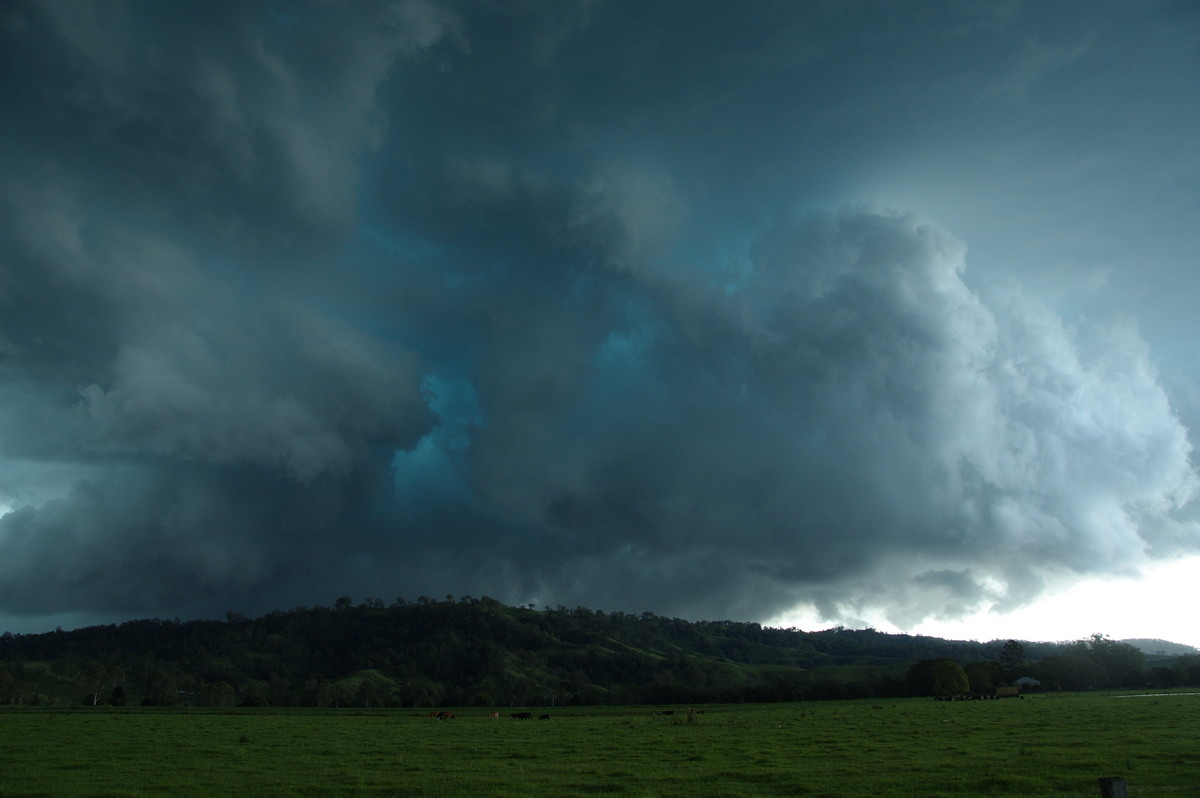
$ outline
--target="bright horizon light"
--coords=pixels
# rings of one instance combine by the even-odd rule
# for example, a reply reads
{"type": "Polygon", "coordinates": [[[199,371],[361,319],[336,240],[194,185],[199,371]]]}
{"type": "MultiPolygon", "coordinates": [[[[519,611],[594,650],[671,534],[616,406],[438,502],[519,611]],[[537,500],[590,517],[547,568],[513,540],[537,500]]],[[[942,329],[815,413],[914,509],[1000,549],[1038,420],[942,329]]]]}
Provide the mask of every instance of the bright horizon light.
{"type": "MultiPolygon", "coordinates": [[[[887,632],[926,635],[944,639],[988,641],[999,639],[1015,639],[1040,642],[1061,642],[1083,639],[1099,633],[1114,639],[1159,639],[1200,648],[1200,626],[1195,619],[1195,607],[1200,597],[1200,557],[1191,557],[1148,568],[1140,579],[1087,579],[1020,609],[1005,613],[984,611],[957,620],[927,620],[905,630],[871,614],[865,619],[871,627],[887,632]]],[[[813,611],[798,611],[783,614],[767,622],[769,626],[809,629],[827,628],[839,622],[818,617],[813,611]]]]}

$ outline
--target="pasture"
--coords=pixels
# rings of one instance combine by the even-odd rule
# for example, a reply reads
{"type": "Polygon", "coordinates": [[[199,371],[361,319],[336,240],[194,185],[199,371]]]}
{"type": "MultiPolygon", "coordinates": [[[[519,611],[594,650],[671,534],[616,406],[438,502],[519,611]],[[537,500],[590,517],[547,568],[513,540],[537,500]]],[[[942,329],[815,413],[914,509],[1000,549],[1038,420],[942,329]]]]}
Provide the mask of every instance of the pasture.
{"type": "Polygon", "coordinates": [[[512,720],[506,707],[495,720],[487,709],[454,708],[455,719],[432,720],[425,710],[201,710],[4,708],[0,713],[0,796],[206,796],[229,795],[302,796],[379,795],[422,796],[923,796],[1098,796],[1097,777],[1119,775],[1127,780],[1131,795],[1200,796],[1200,694],[1121,698],[1114,694],[1059,695],[983,702],[937,702],[927,699],[871,700],[796,704],[709,706],[691,719],[678,707],[672,716],[648,707],[535,709],[532,720],[512,720]]]}

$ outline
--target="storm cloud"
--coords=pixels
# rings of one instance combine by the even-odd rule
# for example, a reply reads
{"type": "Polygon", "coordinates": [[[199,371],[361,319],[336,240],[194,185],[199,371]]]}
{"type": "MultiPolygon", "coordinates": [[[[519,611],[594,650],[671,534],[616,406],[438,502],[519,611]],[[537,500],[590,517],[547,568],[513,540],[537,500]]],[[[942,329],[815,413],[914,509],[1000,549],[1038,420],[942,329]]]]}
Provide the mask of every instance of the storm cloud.
{"type": "Polygon", "coordinates": [[[1179,356],[1178,335],[1195,321],[1168,311],[1200,238],[1179,223],[1200,201],[1195,141],[1102,129],[1060,107],[1063,94],[1109,91],[1165,121],[1197,120],[1197,17],[1183,6],[922,4],[910,15],[891,4],[698,4],[684,20],[670,3],[488,4],[405,0],[337,8],[324,4],[24,2],[0,10],[0,142],[0,538],[0,614],[11,625],[263,610],[352,596],[491,595],[502,600],[758,620],[804,605],[835,621],[882,608],[895,625],[1032,602],[1049,587],[1094,574],[1122,574],[1200,548],[1189,419],[1197,419],[1195,362],[1179,356]],[[1161,78],[1149,92],[1112,80],[1111,62],[1161,78]],[[1133,67],[1139,43],[1165,35],[1151,63],[1133,67]],[[1121,180],[1129,196],[1095,191],[1121,180]]]}

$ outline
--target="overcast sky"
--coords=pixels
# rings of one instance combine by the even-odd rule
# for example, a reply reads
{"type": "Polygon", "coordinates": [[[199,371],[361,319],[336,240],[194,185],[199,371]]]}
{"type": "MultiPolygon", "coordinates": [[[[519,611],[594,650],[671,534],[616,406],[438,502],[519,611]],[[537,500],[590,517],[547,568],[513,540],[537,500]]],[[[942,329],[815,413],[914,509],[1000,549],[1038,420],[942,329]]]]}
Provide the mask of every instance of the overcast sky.
{"type": "Polygon", "coordinates": [[[97,2],[68,0],[0,5],[0,513],[0,628],[29,631],[138,617],[198,617],[332,603],[335,598],[489,595],[507,602],[761,621],[796,612],[824,624],[876,621],[900,628],[1034,605],[1082,580],[1136,576],[1200,550],[1194,443],[1200,420],[1200,7],[1189,0],[1132,2],[561,2],[97,2]]]}

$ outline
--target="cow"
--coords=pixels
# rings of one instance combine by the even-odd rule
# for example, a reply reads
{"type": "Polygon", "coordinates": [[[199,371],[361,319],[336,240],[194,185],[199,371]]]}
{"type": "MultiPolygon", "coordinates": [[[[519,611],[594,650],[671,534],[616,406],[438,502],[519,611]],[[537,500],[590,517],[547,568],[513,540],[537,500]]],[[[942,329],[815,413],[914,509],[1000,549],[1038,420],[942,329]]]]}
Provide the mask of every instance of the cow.
{"type": "Polygon", "coordinates": [[[488,713],[488,718],[491,719],[498,719],[499,717],[499,713],[495,711],[488,713]]]}
{"type": "Polygon", "coordinates": [[[549,720],[551,716],[548,714],[542,714],[539,716],[539,720],[549,720]]]}
{"type": "Polygon", "coordinates": [[[511,713],[510,717],[519,720],[524,719],[528,719],[532,718],[532,712],[519,712],[517,713],[511,713]]]}
{"type": "Polygon", "coordinates": [[[445,711],[440,711],[436,713],[436,718],[439,720],[454,719],[455,715],[451,712],[445,711]]]}

